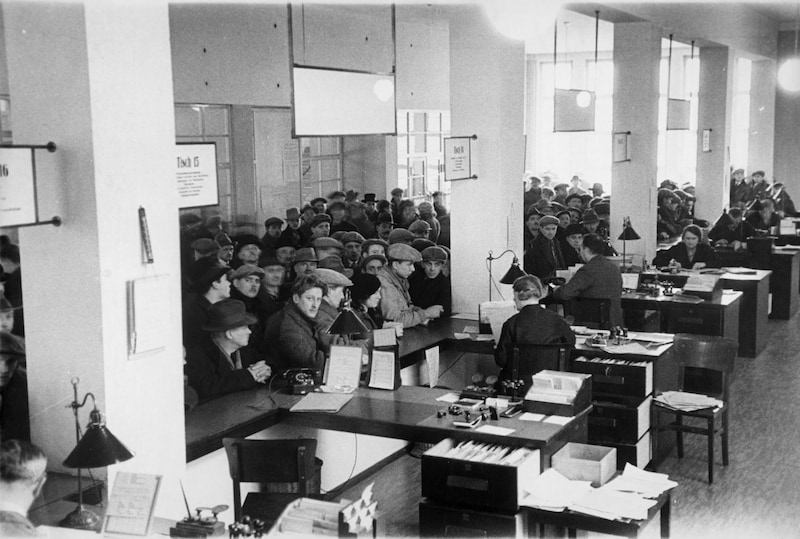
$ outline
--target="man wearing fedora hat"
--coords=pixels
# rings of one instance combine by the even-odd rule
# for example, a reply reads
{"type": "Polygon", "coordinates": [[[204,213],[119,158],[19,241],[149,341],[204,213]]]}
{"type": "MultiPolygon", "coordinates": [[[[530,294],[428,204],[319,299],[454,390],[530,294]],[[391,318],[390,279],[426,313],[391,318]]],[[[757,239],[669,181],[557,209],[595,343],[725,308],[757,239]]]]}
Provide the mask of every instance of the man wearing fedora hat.
{"type": "Polygon", "coordinates": [[[281,237],[284,241],[293,245],[297,248],[306,241],[300,229],[301,225],[300,214],[300,210],[296,207],[293,207],[286,209],[286,227],[281,233],[281,237]]]}
{"type": "Polygon", "coordinates": [[[202,402],[226,394],[255,387],[259,383],[265,383],[272,373],[271,367],[254,356],[248,345],[251,333],[249,326],[256,323],[256,317],[246,311],[245,305],[241,301],[229,299],[213,304],[208,312],[209,318],[202,328],[209,333],[209,338],[188,348],[186,358],[185,373],[188,377],[189,384],[198,394],[202,402]]]}
{"type": "Polygon", "coordinates": [[[227,276],[230,270],[229,266],[221,266],[211,259],[200,259],[192,268],[192,272],[189,277],[191,281],[191,292],[185,296],[182,306],[183,342],[185,346],[190,346],[200,341],[206,334],[202,327],[208,320],[208,311],[212,305],[230,297],[231,284],[227,276]]]}
{"type": "Polygon", "coordinates": [[[381,301],[380,305],[382,316],[386,320],[402,323],[404,327],[411,327],[426,323],[431,319],[439,318],[443,310],[442,305],[434,305],[424,309],[414,305],[410,297],[408,279],[415,270],[414,264],[422,261],[421,254],[409,245],[402,243],[396,243],[389,246],[387,254],[388,265],[379,270],[377,276],[381,282],[381,301]]]}

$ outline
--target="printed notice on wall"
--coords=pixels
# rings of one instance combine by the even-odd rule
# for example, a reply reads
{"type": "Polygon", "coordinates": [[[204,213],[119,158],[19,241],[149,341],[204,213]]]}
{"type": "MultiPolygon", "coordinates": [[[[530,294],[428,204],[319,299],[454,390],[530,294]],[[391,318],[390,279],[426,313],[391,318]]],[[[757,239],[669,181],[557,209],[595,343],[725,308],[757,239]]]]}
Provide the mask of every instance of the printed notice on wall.
{"type": "Polygon", "coordinates": [[[218,185],[217,170],[216,147],[215,143],[176,144],[176,177],[180,209],[208,206],[214,206],[218,204],[218,185]]]}
{"type": "Polygon", "coordinates": [[[445,181],[449,181],[478,178],[472,173],[471,152],[471,145],[472,137],[452,137],[444,139],[445,181]]]}
{"type": "Polygon", "coordinates": [[[32,148],[0,148],[0,227],[17,226],[31,224],[37,222],[35,191],[34,159],[32,148]]]}

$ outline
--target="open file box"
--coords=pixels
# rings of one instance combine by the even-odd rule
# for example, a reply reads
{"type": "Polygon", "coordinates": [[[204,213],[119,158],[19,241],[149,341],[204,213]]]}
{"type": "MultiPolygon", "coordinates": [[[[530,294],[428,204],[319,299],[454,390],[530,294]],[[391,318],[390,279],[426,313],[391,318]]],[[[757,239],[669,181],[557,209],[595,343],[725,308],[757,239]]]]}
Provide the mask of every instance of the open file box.
{"type": "Polygon", "coordinates": [[[421,459],[422,471],[422,496],[453,505],[492,509],[514,512],[519,509],[519,501],[525,496],[525,491],[530,484],[540,473],[540,450],[528,450],[528,454],[517,465],[506,465],[456,459],[445,456],[457,443],[451,439],[445,439],[423,454],[421,459]]]}
{"type": "Polygon", "coordinates": [[[533,384],[525,397],[523,404],[523,409],[528,412],[538,413],[548,415],[575,416],[591,405],[592,385],[591,375],[587,374],[547,370],[543,370],[533,376],[533,384]]]}

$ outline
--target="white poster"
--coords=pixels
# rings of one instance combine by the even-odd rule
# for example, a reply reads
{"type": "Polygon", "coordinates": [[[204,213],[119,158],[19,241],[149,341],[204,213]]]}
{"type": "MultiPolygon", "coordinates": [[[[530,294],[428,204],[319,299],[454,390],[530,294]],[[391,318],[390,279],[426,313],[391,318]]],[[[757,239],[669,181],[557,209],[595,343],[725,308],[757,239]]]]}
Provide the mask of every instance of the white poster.
{"type": "Polygon", "coordinates": [[[217,170],[216,147],[214,143],[176,144],[176,177],[180,209],[218,205],[218,185],[217,170]]]}
{"type": "Polygon", "coordinates": [[[33,148],[0,148],[0,227],[18,226],[36,223],[37,219],[33,154],[33,148]]]}
{"type": "Polygon", "coordinates": [[[450,181],[477,178],[472,174],[471,151],[471,137],[452,137],[444,139],[445,181],[450,181]]]}

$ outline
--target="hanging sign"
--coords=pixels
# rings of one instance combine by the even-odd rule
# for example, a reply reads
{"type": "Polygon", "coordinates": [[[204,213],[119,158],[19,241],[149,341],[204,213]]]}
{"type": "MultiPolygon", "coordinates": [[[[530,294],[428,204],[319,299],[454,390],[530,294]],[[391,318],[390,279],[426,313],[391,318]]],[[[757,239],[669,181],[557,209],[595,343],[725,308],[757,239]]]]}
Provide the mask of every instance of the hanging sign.
{"type": "Polygon", "coordinates": [[[216,148],[215,143],[180,143],[176,145],[176,177],[180,209],[218,205],[218,186],[216,148]]]}
{"type": "Polygon", "coordinates": [[[445,181],[449,181],[469,179],[477,179],[477,175],[472,174],[471,146],[472,140],[478,139],[475,134],[471,137],[450,137],[444,139],[445,181]]]}
{"type": "Polygon", "coordinates": [[[0,147],[0,227],[4,227],[28,225],[38,223],[37,214],[34,157],[33,148],[25,147],[0,147]]]}

